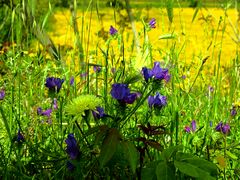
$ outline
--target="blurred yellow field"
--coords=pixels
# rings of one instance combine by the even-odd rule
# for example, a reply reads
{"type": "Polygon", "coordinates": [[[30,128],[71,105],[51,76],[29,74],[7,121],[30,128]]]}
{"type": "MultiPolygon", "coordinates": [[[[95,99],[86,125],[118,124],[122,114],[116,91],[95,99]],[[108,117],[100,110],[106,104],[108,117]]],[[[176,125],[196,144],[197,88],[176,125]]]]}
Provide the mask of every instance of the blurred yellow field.
{"type": "MultiPolygon", "coordinates": [[[[153,61],[165,59],[169,61],[172,57],[168,57],[169,53],[174,50],[180,67],[189,67],[184,69],[182,73],[189,74],[200,66],[203,59],[209,56],[204,67],[204,72],[212,74],[213,70],[217,68],[218,58],[221,52],[220,61],[221,67],[227,67],[231,65],[238,49],[239,44],[237,34],[239,31],[238,12],[234,9],[229,9],[225,11],[222,9],[211,8],[199,10],[193,22],[192,21],[196,9],[188,8],[174,8],[173,24],[169,22],[166,9],[156,8],[151,9],[133,10],[133,15],[136,15],[135,27],[138,34],[138,38],[140,49],[143,50],[143,46],[144,40],[142,19],[147,19],[146,24],[152,18],[156,18],[157,22],[157,27],[148,32],[148,40],[145,35],[145,41],[151,44],[153,61]],[[159,37],[166,34],[172,34],[176,37],[173,39],[159,39],[159,37]]],[[[125,50],[125,60],[130,59],[136,61],[135,65],[138,70],[144,65],[152,63],[147,61],[148,51],[139,53],[136,47],[132,50],[134,36],[133,35],[131,23],[127,21],[127,13],[124,11],[116,12],[112,9],[102,9],[97,15],[96,11],[81,12],[77,12],[77,19],[79,31],[83,34],[82,39],[84,52],[88,51],[90,62],[103,64],[102,60],[93,55],[91,57],[91,51],[101,48],[104,48],[108,34],[109,28],[112,24],[122,34],[125,50]],[[81,28],[83,24],[84,29],[81,28]]],[[[61,46],[64,50],[75,49],[74,41],[75,37],[73,31],[71,20],[71,13],[67,10],[61,10],[54,13],[54,31],[49,33],[54,43],[61,46]]],[[[114,54],[118,56],[117,41],[110,43],[115,50],[114,54]]],[[[70,53],[64,58],[69,60],[73,58],[70,53]]]]}

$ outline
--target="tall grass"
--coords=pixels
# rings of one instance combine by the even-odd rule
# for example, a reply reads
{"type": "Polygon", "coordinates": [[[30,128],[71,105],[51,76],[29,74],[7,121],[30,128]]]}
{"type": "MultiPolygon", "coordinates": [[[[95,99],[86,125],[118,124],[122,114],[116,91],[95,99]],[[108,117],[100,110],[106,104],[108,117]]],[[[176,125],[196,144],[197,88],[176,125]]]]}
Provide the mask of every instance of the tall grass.
{"type": "MultiPolygon", "coordinates": [[[[184,10],[179,2],[175,3],[171,0],[167,0],[165,5],[159,4],[166,9],[169,25],[161,24],[157,18],[157,29],[150,27],[149,20],[135,16],[135,4],[130,1],[120,1],[124,4],[122,12],[118,6],[106,9],[113,12],[113,25],[118,31],[115,35],[111,35],[107,32],[104,44],[99,37],[98,43],[91,47],[91,41],[95,27],[94,21],[95,13],[101,24],[101,2],[97,0],[79,2],[75,0],[70,2],[71,25],[74,36],[73,50],[68,50],[71,55],[71,60],[67,61],[63,47],[58,47],[45,30],[48,20],[56,12],[50,1],[47,12],[41,21],[35,18],[35,12],[38,7],[36,1],[24,0],[21,1],[10,1],[11,17],[11,26],[9,40],[12,45],[5,51],[0,53],[1,73],[0,90],[5,90],[5,97],[1,99],[0,112],[0,177],[4,179],[61,178],[88,179],[120,178],[137,179],[180,179],[203,178],[216,179],[239,178],[239,136],[238,127],[240,118],[239,113],[240,78],[239,53],[239,29],[231,21],[228,15],[229,2],[225,0],[224,16],[218,19],[218,26],[214,32],[211,52],[210,56],[199,53],[199,60],[194,67],[182,62],[187,53],[185,49],[188,38],[187,33],[183,43],[179,45],[178,33],[174,28],[175,5],[184,10]],[[222,66],[226,57],[222,57],[222,51],[225,47],[224,39],[228,32],[225,27],[230,25],[233,30],[234,34],[229,34],[236,44],[236,54],[230,66],[223,70],[222,66]],[[143,66],[151,70],[155,61],[160,61],[161,67],[168,70],[171,76],[170,81],[156,79],[156,74],[147,80],[143,76],[143,66]],[[114,97],[113,88],[116,83],[125,84],[131,90],[124,92],[129,96],[136,93],[135,103],[128,103],[129,99],[118,99],[114,97]],[[167,97],[167,105],[149,105],[149,96],[154,96],[157,92],[167,97]],[[56,92],[57,85],[53,89],[47,88],[47,77],[59,78],[64,80],[61,89],[56,92]],[[151,42],[150,33],[159,29],[167,29],[168,33],[161,35],[157,41],[151,42]],[[122,24],[118,25],[118,18],[124,18],[123,11],[127,14],[124,20],[130,24],[132,33],[127,33],[122,24]],[[157,51],[161,54],[162,60],[156,60],[155,42],[166,42],[167,48],[158,47],[157,51]],[[224,133],[222,126],[219,133],[215,127],[221,122],[230,126],[230,132],[224,133]],[[41,44],[36,52],[31,53],[31,45],[34,40],[41,44]],[[209,68],[209,61],[214,71],[211,75],[205,75],[204,69],[209,68]],[[43,111],[51,109],[51,115],[47,116],[38,111],[40,106],[43,111]],[[196,69],[194,73],[182,78],[184,72],[196,69]],[[72,132],[75,139],[70,142],[70,146],[66,140],[72,132]],[[142,22],[142,30],[136,27],[137,19],[142,22]],[[99,105],[104,109],[104,114],[98,111],[99,105]],[[238,114],[230,114],[234,107],[238,114]],[[72,156],[76,151],[80,151],[73,159],[72,156]],[[196,120],[196,129],[191,123],[196,120]],[[99,72],[92,69],[98,66],[99,72]],[[72,155],[68,148],[75,151],[72,155]],[[131,43],[130,34],[134,37],[131,43]],[[72,76],[75,82],[70,83],[72,76]],[[57,108],[54,103],[57,99],[57,108]],[[132,49],[128,49],[130,43],[132,49]],[[227,82],[228,86],[224,88],[227,82]]],[[[201,5],[192,17],[192,24],[196,21],[201,9],[201,5]]],[[[181,24],[183,33],[185,24],[181,24]]],[[[193,55],[192,62],[197,59],[193,55]]],[[[57,31],[52,24],[52,30],[57,31]]],[[[238,7],[235,1],[236,12],[238,7]]]]}

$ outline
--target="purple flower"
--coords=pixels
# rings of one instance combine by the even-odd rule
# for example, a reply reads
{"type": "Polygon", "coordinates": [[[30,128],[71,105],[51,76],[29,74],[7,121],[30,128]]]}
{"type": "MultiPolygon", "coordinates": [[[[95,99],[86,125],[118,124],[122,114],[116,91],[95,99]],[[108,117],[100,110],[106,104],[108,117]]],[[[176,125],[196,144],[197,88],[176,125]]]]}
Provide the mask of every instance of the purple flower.
{"type": "Polygon", "coordinates": [[[149,21],[149,27],[152,28],[156,28],[156,20],[157,19],[153,18],[149,21]]]}
{"type": "Polygon", "coordinates": [[[101,72],[101,66],[98,66],[97,65],[93,66],[93,68],[94,72],[98,73],[101,72]]]}
{"type": "Polygon", "coordinates": [[[80,74],[80,77],[86,77],[88,74],[88,72],[87,72],[80,74]]]}
{"type": "Polygon", "coordinates": [[[38,115],[42,115],[42,108],[40,107],[38,107],[37,112],[38,115]]]}
{"type": "Polygon", "coordinates": [[[55,98],[54,97],[53,103],[53,107],[55,110],[58,109],[57,99],[55,98]]]}
{"type": "Polygon", "coordinates": [[[191,128],[189,126],[185,126],[184,130],[186,131],[184,132],[190,133],[191,132],[191,128]]]}
{"type": "Polygon", "coordinates": [[[113,35],[117,34],[118,31],[112,26],[110,26],[110,30],[109,31],[110,35],[115,36],[113,35]]]}
{"type": "Polygon", "coordinates": [[[70,85],[73,85],[74,83],[74,79],[73,75],[70,79],[70,85]]]}
{"type": "Polygon", "coordinates": [[[52,109],[48,109],[44,111],[43,111],[41,107],[40,106],[37,110],[37,114],[40,115],[50,117],[52,112],[52,109]]]}
{"type": "Polygon", "coordinates": [[[3,100],[5,96],[5,92],[2,88],[2,90],[0,90],[0,100],[3,100]]]}
{"type": "Polygon", "coordinates": [[[48,88],[49,88],[50,91],[55,92],[59,92],[61,88],[64,81],[64,79],[56,78],[52,77],[48,77],[46,80],[45,86],[48,88]]]}
{"type": "Polygon", "coordinates": [[[231,116],[233,117],[237,115],[237,112],[236,107],[233,107],[231,110],[231,116]]]}
{"type": "Polygon", "coordinates": [[[157,92],[155,96],[150,96],[148,97],[148,101],[149,107],[153,108],[151,107],[157,108],[161,108],[167,104],[167,100],[166,96],[163,96],[159,94],[161,93],[157,92]]]}
{"type": "Polygon", "coordinates": [[[221,132],[224,134],[228,134],[230,131],[230,125],[228,124],[224,124],[221,122],[219,123],[218,124],[215,129],[216,131],[221,132]]]}
{"type": "Polygon", "coordinates": [[[160,63],[158,62],[154,62],[154,67],[151,69],[149,69],[145,67],[142,68],[142,73],[146,82],[148,82],[149,79],[153,77],[154,79],[159,80],[163,80],[163,79],[168,82],[170,79],[170,74],[168,73],[168,69],[165,69],[160,67],[160,63]]]}
{"type": "Polygon", "coordinates": [[[153,74],[151,70],[145,67],[142,68],[142,73],[146,82],[148,82],[148,78],[149,79],[153,77],[153,74]]]}
{"type": "Polygon", "coordinates": [[[228,134],[230,132],[230,128],[229,124],[226,124],[222,126],[222,133],[224,134],[228,134]]]}
{"type": "Polygon", "coordinates": [[[223,123],[221,122],[219,123],[218,123],[215,129],[216,131],[221,132],[222,130],[223,123]]]}
{"type": "Polygon", "coordinates": [[[154,78],[160,80],[164,79],[168,82],[170,78],[170,76],[168,72],[168,69],[163,69],[160,67],[160,63],[158,62],[154,62],[154,66],[152,70],[152,71],[154,78]]]}
{"type": "Polygon", "coordinates": [[[16,141],[19,142],[24,141],[24,138],[20,131],[20,130],[19,128],[16,141]]]}
{"type": "Polygon", "coordinates": [[[195,132],[196,130],[196,121],[194,120],[193,119],[191,123],[192,129],[192,131],[195,132]]]}
{"type": "Polygon", "coordinates": [[[112,87],[111,92],[110,92],[113,98],[118,100],[120,102],[124,103],[131,104],[135,101],[137,97],[137,93],[130,93],[130,89],[129,89],[127,84],[116,83],[112,85],[112,87]]]}
{"type": "Polygon", "coordinates": [[[92,111],[92,113],[95,119],[99,119],[104,117],[105,116],[107,115],[104,113],[104,109],[103,108],[98,106],[97,108],[96,106],[96,111],[92,111]]]}
{"type": "Polygon", "coordinates": [[[73,134],[69,134],[67,139],[65,141],[67,145],[66,151],[67,153],[70,157],[70,159],[76,159],[80,153],[77,143],[76,139],[75,139],[73,134]]]}

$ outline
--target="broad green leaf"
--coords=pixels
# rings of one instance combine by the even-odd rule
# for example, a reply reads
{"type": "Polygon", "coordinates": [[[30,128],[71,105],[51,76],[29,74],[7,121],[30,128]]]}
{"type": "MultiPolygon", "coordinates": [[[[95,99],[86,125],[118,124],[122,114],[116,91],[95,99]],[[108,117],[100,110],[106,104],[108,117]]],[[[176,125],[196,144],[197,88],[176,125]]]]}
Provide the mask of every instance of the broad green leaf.
{"type": "Polygon", "coordinates": [[[141,175],[141,179],[146,180],[144,179],[151,180],[158,178],[156,176],[156,166],[157,166],[159,162],[155,161],[153,162],[152,162],[148,164],[147,165],[146,167],[142,169],[141,175]]]}
{"type": "Polygon", "coordinates": [[[157,180],[172,180],[176,179],[174,173],[174,169],[173,169],[169,166],[168,165],[166,162],[160,162],[157,166],[156,168],[156,172],[157,180]]]}
{"type": "Polygon", "coordinates": [[[118,130],[114,128],[110,129],[105,138],[103,144],[101,148],[100,157],[99,156],[100,167],[102,167],[111,159],[115,152],[118,144],[119,142],[120,136],[118,130]]]}
{"type": "Polygon", "coordinates": [[[138,152],[134,145],[130,142],[126,142],[128,141],[122,143],[124,150],[125,153],[128,161],[133,172],[134,174],[135,172],[137,167],[138,159],[138,152]]]}
{"type": "Polygon", "coordinates": [[[175,167],[179,169],[179,171],[187,175],[192,177],[197,178],[204,180],[214,180],[217,178],[215,177],[209,176],[211,175],[207,172],[198,167],[197,166],[187,162],[174,161],[174,163],[175,167]]]}

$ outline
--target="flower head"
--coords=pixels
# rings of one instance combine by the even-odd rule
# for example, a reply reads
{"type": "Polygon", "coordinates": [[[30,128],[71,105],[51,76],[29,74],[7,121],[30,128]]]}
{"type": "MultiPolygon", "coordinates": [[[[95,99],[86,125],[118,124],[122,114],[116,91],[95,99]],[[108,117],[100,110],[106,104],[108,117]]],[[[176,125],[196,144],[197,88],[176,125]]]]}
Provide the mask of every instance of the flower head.
{"type": "Polygon", "coordinates": [[[149,69],[145,67],[142,68],[142,73],[146,82],[148,82],[149,79],[152,78],[153,75],[152,70],[149,69]]]}
{"type": "Polygon", "coordinates": [[[218,123],[215,129],[216,131],[221,132],[224,134],[228,134],[230,131],[230,125],[226,123],[227,124],[223,124],[221,121],[220,123],[218,123]]]}
{"type": "Polygon", "coordinates": [[[196,132],[196,121],[194,120],[192,120],[191,124],[193,133],[195,130],[196,132]]]}
{"type": "Polygon", "coordinates": [[[109,31],[110,35],[114,36],[115,35],[116,35],[118,31],[112,26],[110,26],[110,30],[109,31]]]}
{"type": "Polygon", "coordinates": [[[76,159],[80,153],[77,143],[76,139],[75,139],[73,134],[69,134],[67,139],[65,141],[67,145],[66,151],[70,157],[70,159],[76,159]]]}
{"type": "Polygon", "coordinates": [[[94,72],[98,73],[101,72],[101,66],[98,66],[97,65],[93,66],[93,68],[94,72]]]}
{"type": "Polygon", "coordinates": [[[2,90],[0,90],[0,100],[3,100],[5,96],[5,92],[2,88],[2,90]]]}
{"type": "Polygon", "coordinates": [[[24,138],[20,131],[20,130],[19,128],[16,140],[17,142],[21,142],[24,141],[24,138]]]}
{"type": "Polygon", "coordinates": [[[233,106],[230,113],[231,113],[232,118],[233,117],[237,115],[237,111],[235,106],[233,106]]]}
{"type": "Polygon", "coordinates": [[[73,85],[74,83],[74,79],[73,75],[70,79],[70,85],[73,85]]]}
{"type": "Polygon", "coordinates": [[[41,115],[44,116],[50,117],[52,112],[52,109],[48,109],[46,110],[41,112],[41,115]]]}
{"type": "Polygon", "coordinates": [[[64,81],[64,79],[56,78],[52,77],[48,77],[46,80],[45,86],[52,92],[59,92],[61,88],[64,81]]]}
{"type": "Polygon", "coordinates": [[[105,116],[107,115],[104,113],[104,109],[102,107],[98,106],[97,108],[96,106],[96,111],[92,111],[92,113],[95,119],[99,119],[104,117],[105,116]]]}
{"type": "Polygon", "coordinates": [[[155,79],[160,80],[166,79],[164,80],[169,81],[170,77],[169,72],[168,74],[168,69],[163,69],[160,67],[160,63],[158,62],[154,62],[154,66],[152,70],[153,75],[155,79]]]}
{"type": "Polygon", "coordinates": [[[150,96],[148,97],[148,101],[149,107],[160,108],[160,109],[167,104],[167,100],[166,96],[163,96],[159,94],[161,93],[157,92],[155,96],[150,96]]]}
{"type": "Polygon", "coordinates": [[[137,93],[130,93],[130,89],[129,89],[127,84],[116,83],[112,85],[112,88],[110,94],[111,92],[112,97],[120,102],[128,104],[132,104],[137,98],[137,93]]]}
{"type": "Polygon", "coordinates": [[[85,113],[85,111],[90,110],[95,110],[97,106],[100,106],[102,102],[101,99],[100,99],[93,95],[81,95],[72,100],[72,102],[65,107],[66,112],[70,115],[73,115],[79,118],[81,118],[85,113]]]}
{"type": "Polygon", "coordinates": [[[184,132],[190,133],[191,132],[191,128],[189,126],[185,126],[184,130],[186,131],[184,132]]]}
{"type": "Polygon", "coordinates": [[[160,63],[158,62],[154,62],[154,67],[151,69],[149,69],[145,67],[142,68],[142,73],[146,82],[149,82],[147,81],[151,78],[154,78],[156,80],[162,80],[164,79],[167,83],[170,79],[170,74],[168,73],[168,69],[162,68],[160,67],[160,63]]]}
{"type": "Polygon", "coordinates": [[[148,23],[150,28],[156,28],[156,20],[157,19],[153,18],[148,22],[150,23],[148,23]]]}

